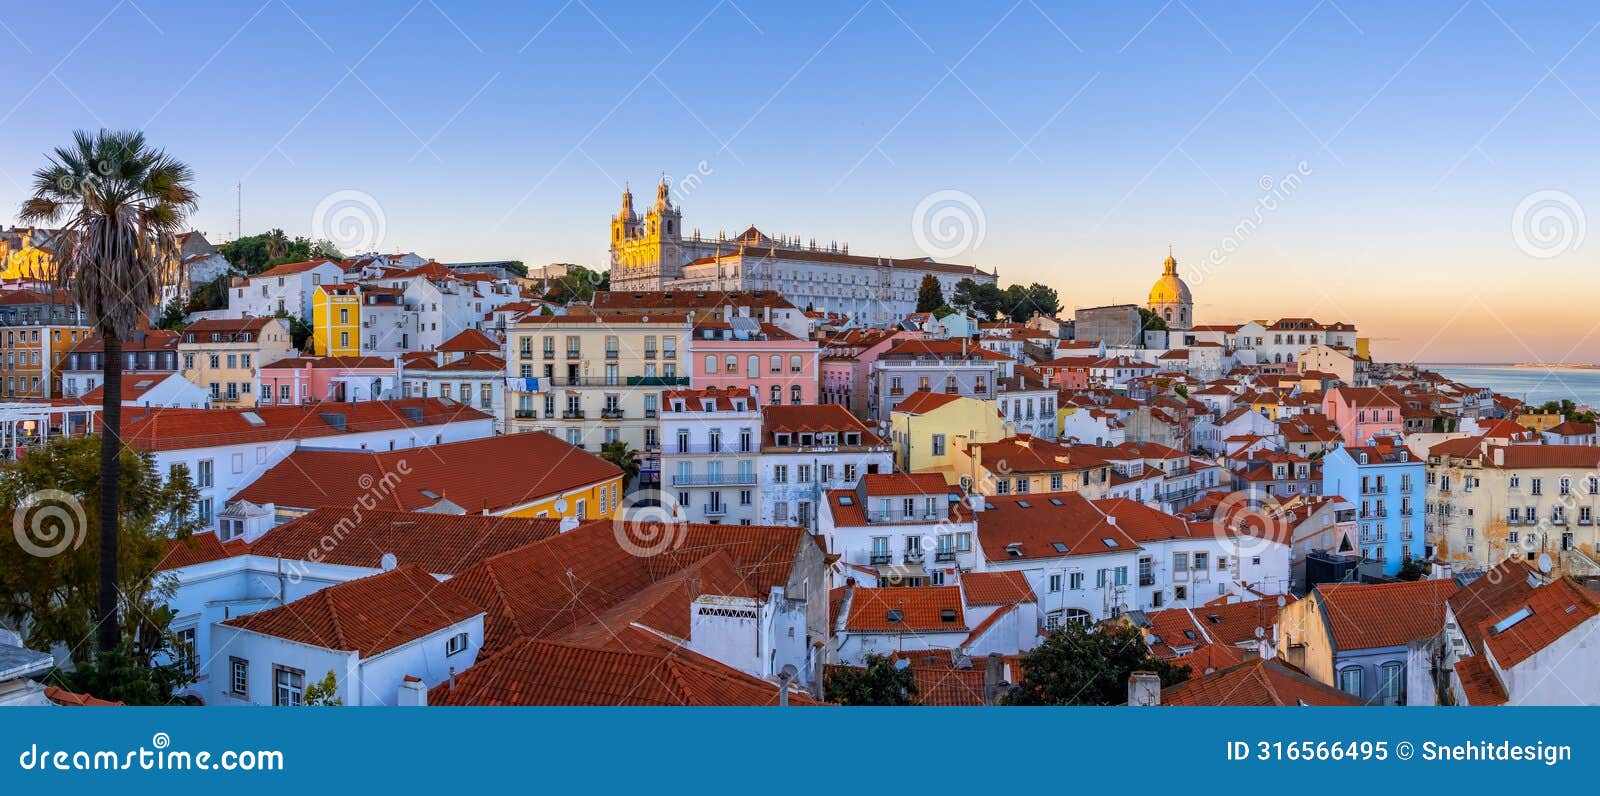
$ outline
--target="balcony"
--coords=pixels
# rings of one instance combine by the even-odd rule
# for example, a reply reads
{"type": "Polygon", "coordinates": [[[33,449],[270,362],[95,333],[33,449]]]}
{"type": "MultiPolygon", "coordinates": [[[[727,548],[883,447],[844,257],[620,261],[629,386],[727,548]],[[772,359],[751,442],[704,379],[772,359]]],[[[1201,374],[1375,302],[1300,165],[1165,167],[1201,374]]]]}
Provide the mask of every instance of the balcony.
{"type": "Polygon", "coordinates": [[[932,513],[915,512],[909,516],[898,512],[868,512],[867,516],[869,523],[932,523],[941,521],[947,517],[936,512],[932,513]]]}
{"type": "Polygon", "coordinates": [[[580,419],[584,419],[586,415],[585,411],[581,409],[568,409],[562,412],[562,418],[567,420],[580,419]]]}
{"type": "Polygon", "coordinates": [[[538,413],[534,410],[528,410],[520,409],[515,411],[514,416],[517,419],[535,419],[538,413]]]}
{"type": "Polygon", "coordinates": [[[925,558],[925,554],[920,551],[906,551],[903,556],[903,562],[908,565],[915,564],[920,564],[924,562],[925,558]]]}
{"type": "Polygon", "coordinates": [[[935,563],[949,563],[955,561],[955,550],[938,550],[935,554],[935,563]]]}
{"type": "Polygon", "coordinates": [[[725,516],[728,512],[728,504],[719,503],[717,504],[707,504],[703,505],[703,514],[708,517],[718,517],[725,516]]]}
{"type": "Polygon", "coordinates": [[[753,473],[701,473],[679,474],[673,476],[672,485],[682,487],[713,486],[751,486],[758,483],[757,474],[753,473]]]}
{"type": "Polygon", "coordinates": [[[885,552],[874,552],[869,558],[870,565],[875,566],[882,566],[890,564],[893,556],[885,552]]]}
{"type": "Polygon", "coordinates": [[[578,350],[568,350],[566,353],[566,359],[572,360],[581,359],[581,352],[578,350]]]}
{"type": "Polygon", "coordinates": [[[658,409],[644,409],[644,417],[647,419],[653,419],[658,417],[658,409]]]}
{"type": "Polygon", "coordinates": [[[715,444],[705,443],[683,443],[673,442],[669,447],[669,453],[682,454],[752,454],[756,452],[753,446],[743,446],[736,442],[728,442],[715,444]]]}
{"type": "Polygon", "coordinates": [[[1155,586],[1155,577],[1151,574],[1141,574],[1138,579],[1139,586],[1144,587],[1155,586]]]}
{"type": "Polygon", "coordinates": [[[607,408],[601,410],[601,418],[607,420],[619,420],[624,418],[624,412],[619,408],[607,408]]]}

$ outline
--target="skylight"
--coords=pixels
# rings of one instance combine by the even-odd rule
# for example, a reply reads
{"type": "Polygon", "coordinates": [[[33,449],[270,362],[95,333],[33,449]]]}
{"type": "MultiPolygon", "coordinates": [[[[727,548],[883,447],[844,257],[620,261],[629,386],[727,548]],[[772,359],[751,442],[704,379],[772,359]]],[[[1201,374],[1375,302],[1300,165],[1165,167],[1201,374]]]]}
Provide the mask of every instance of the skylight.
{"type": "Polygon", "coordinates": [[[1116,548],[1120,546],[1117,541],[1108,537],[1106,537],[1101,540],[1106,546],[1112,548],[1116,548]]]}
{"type": "Polygon", "coordinates": [[[1499,634],[1504,632],[1524,620],[1532,616],[1533,612],[1532,607],[1525,606],[1505,618],[1494,624],[1491,629],[1492,634],[1499,634]]]}
{"type": "Polygon", "coordinates": [[[440,498],[440,495],[429,489],[420,489],[420,493],[427,498],[436,500],[440,498]]]}
{"type": "Polygon", "coordinates": [[[1051,543],[1056,552],[1064,554],[1068,552],[1068,546],[1061,542],[1057,541],[1051,543]]]}
{"type": "Polygon", "coordinates": [[[849,495],[839,496],[839,504],[842,506],[852,506],[854,503],[854,497],[849,495]]]}
{"type": "Polygon", "coordinates": [[[242,419],[250,425],[259,427],[265,425],[265,421],[254,411],[247,411],[240,414],[242,419]]]}

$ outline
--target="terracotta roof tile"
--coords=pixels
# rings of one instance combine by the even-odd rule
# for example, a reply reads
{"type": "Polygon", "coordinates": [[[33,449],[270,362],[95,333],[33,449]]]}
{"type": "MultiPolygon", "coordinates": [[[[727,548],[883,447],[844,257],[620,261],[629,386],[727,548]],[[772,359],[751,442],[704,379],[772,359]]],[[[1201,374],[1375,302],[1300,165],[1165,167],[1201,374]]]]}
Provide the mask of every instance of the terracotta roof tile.
{"type": "Polygon", "coordinates": [[[559,534],[559,519],[510,517],[383,510],[355,512],[347,504],[317,509],[266,532],[249,547],[255,555],[300,561],[311,560],[338,565],[378,568],[385,554],[393,554],[399,564],[414,564],[435,575],[453,575],[484,559],[559,534]],[[329,550],[323,539],[335,538],[340,542],[329,550]]]}
{"type": "Polygon", "coordinates": [[[985,606],[1037,602],[1037,598],[1022,571],[976,572],[966,573],[961,576],[960,584],[965,596],[967,606],[985,606]]]}
{"type": "Polygon", "coordinates": [[[483,610],[447,590],[419,565],[404,565],[394,570],[331,586],[285,605],[225,621],[225,625],[332,650],[357,652],[362,658],[369,658],[480,614],[483,610]]]}
{"type": "Polygon", "coordinates": [[[1162,705],[1193,706],[1352,706],[1362,704],[1352,696],[1317,681],[1278,662],[1257,658],[1209,674],[1191,675],[1191,679],[1164,689],[1161,695],[1162,705]]]}
{"type": "Polygon", "coordinates": [[[364,497],[387,509],[417,512],[447,501],[469,512],[506,512],[544,498],[619,478],[623,472],[611,463],[544,432],[528,432],[389,451],[341,450],[304,448],[296,450],[230,499],[298,508],[349,507],[364,497]],[[516,478],[504,477],[510,471],[518,474],[516,478]]]}
{"type": "Polygon", "coordinates": [[[1566,578],[1561,578],[1534,590],[1522,605],[1510,612],[1493,614],[1482,623],[1479,631],[1485,638],[1486,645],[1501,669],[1509,669],[1521,663],[1600,613],[1600,606],[1593,595],[1566,578]],[[1499,632],[1494,632],[1494,623],[1507,621],[1523,610],[1527,615],[1499,632]]]}
{"type": "Polygon", "coordinates": [[[1505,704],[1508,700],[1508,695],[1485,655],[1468,655],[1457,661],[1453,668],[1458,678],[1469,705],[1474,706],[1495,706],[1505,704]]]}
{"type": "Polygon", "coordinates": [[[1445,602],[1458,590],[1454,580],[1440,579],[1376,584],[1322,584],[1315,588],[1322,602],[1323,615],[1331,629],[1336,648],[1343,651],[1404,646],[1438,633],[1443,629],[1445,602]]]}
{"type": "Polygon", "coordinates": [[[158,408],[126,410],[123,417],[123,440],[130,448],[147,452],[325,437],[349,433],[430,427],[455,422],[491,419],[487,415],[466,405],[434,399],[407,399],[392,401],[373,401],[297,406],[259,406],[253,409],[192,409],[158,408]],[[342,420],[343,428],[335,424],[342,420]]]}
{"type": "Polygon", "coordinates": [[[952,586],[923,586],[917,587],[856,588],[851,596],[845,627],[852,632],[885,632],[894,633],[967,632],[960,587],[952,586]]]}

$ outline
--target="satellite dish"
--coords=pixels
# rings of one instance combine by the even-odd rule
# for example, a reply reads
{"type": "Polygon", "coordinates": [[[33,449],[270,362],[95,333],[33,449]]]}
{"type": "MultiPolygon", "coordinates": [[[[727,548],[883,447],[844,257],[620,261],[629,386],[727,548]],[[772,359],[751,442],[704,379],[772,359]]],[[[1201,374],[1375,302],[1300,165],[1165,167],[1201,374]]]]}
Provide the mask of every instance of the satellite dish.
{"type": "Polygon", "coordinates": [[[567,510],[568,506],[565,499],[558,499],[553,506],[558,513],[564,514],[567,510]]]}
{"type": "Polygon", "coordinates": [[[1280,609],[1286,606],[1287,602],[1285,596],[1280,594],[1277,598],[1277,605],[1280,609]]]}
{"type": "Polygon", "coordinates": [[[1265,638],[1266,632],[1264,628],[1257,626],[1254,631],[1255,637],[1259,640],[1265,638]]]}
{"type": "Polygon", "coordinates": [[[1539,571],[1543,574],[1548,574],[1552,571],[1553,563],[1551,556],[1547,553],[1541,553],[1538,559],[1538,565],[1539,571]]]}
{"type": "Polygon", "coordinates": [[[909,659],[902,658],[896,661],[895,666],[896,670],[904,670],[910,666],[910,662],[909,659]]]}
{"type": "Polygon", "coordinates": [[[786,682],[793,680],[797,677],[799,672],[796,666],[792,664],[785,664],[779,672],[779,677],[781,681],[786,682]]]}
{"type": "Polygon", "coordinates": [[[380,559],[380,569],[385,572],[394,570],[398,565],[397,557],[392,553],[384,553],[380,559]]]}

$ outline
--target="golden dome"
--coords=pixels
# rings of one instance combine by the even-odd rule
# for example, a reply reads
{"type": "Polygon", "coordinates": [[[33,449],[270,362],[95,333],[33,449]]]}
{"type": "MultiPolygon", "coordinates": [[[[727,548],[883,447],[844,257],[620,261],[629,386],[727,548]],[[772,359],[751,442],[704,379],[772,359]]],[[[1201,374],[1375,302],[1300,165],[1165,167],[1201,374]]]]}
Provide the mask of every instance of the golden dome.
{"type": "Polygon", "coordinates": [[[1153,307],[1157,305],[1178,303],[1183,304],[1192,304],[1192,296],[1189,288],[1177,273],[1177,261],[1170,253],[1164,262],[1164,273],[1152,286],[1149,296],[1149,305],[1153,307]]]}

